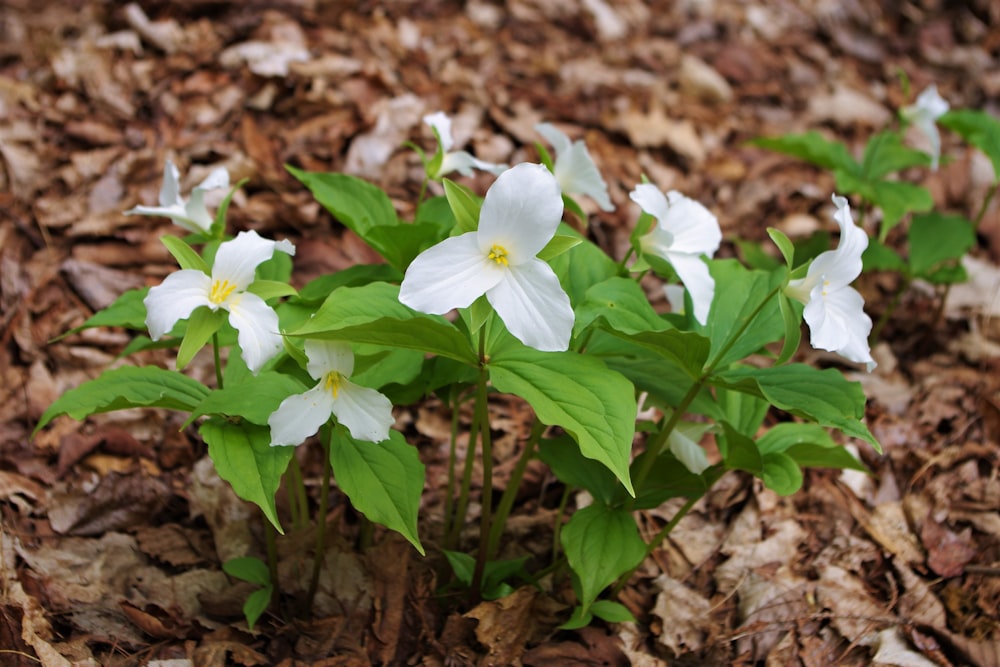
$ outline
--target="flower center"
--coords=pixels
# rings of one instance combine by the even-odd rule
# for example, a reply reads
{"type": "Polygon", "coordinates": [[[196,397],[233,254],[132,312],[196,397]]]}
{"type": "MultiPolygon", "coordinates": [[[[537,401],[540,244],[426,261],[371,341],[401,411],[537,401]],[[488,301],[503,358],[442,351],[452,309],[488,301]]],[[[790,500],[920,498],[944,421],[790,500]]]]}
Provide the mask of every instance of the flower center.
{"type": "Polygon", "coordinates": [[[332,394],[335,399],[338,395],[343,377],[340,373],[333,371],[325,375],[324,384],[324,389],[332,394]]]}
{"type": "Polygon", "coordinates": [[[210,290],[209,299],[212,303],[218,305],[224,302],[236,288],[236,284],[228,282],[230,281],[224,279],[220,280],[215,280],[212,285],[210,290]]]}
{"type": "Polygon", "coordinates": [[[505,267],[509,266],[508,251],[502,246],[497,244],[493,244],[488,254],[488,258],[500,265],[505,267]]]}

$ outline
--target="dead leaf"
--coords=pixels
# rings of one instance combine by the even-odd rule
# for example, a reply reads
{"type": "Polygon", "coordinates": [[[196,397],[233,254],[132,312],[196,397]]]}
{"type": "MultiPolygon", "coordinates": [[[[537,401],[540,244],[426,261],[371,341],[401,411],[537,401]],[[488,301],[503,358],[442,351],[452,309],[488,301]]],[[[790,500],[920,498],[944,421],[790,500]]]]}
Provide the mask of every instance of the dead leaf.
{"type": "Polygon", "coordinates": [[[672,651],[674,656],[679,656],[685,653],[701,651],[706,638],[712,634],[711,603],[700,594],[681,583],[662,574],[652,582],[659,591],[656,597],[656,603],[651,613],[662,621],[662,628],[656,640],[672,651]]]}
{"type": "Polygon", "coordinates": [[[972,561],[980,551],[971,540],[971,528],[966,528],[960,533],[956,533],[929,517],[923,522],[921,529],[921,540],[928,553],[927,566],[942,577],[955,577],[961,575],[965,565],[972,561]]]}

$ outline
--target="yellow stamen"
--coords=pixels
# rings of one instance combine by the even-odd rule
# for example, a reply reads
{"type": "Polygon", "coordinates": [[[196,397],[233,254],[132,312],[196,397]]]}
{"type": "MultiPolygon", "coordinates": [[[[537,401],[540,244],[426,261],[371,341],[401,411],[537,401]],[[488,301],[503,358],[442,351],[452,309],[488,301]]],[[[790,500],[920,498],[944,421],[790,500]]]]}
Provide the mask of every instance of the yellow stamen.
{"type": "Polygon", "coordinates": [[[505,267],[509,266],[509,262],[507,256],[508,255],[507,251],[504,247],[497,244],[493,244],[487,257],[497,263],[505,267]]]}
{"type": "Polygon", "coordinates": [[[324,389],[332,394],[334,398],[337,398],[343,377],[339,372],[330,372],[325,376],[324,385],[324,389]]]}
{"type": "Polygon", "coordinates": [[[220,280],[215,280],[212,285],[209,296],[209,300],[214,304],[218,305],[224,302],[236,288],[235,283],[231,283],[227,280],[224,279],[220,280]]]}

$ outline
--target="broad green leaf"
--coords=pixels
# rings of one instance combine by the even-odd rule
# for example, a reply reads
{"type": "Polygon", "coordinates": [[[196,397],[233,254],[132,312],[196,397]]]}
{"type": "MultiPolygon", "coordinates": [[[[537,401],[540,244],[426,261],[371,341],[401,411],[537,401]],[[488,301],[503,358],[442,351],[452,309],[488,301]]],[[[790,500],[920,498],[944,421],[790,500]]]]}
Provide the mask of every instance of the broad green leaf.
{"type": "Polygon", "coordinates": [[[190,361],[205,345],[226,321],[227,311],[220,309],[214,311],[206,307],[198,307],[190,315],[183,339],[178,350],[176,361],[177,370],[183,369],[190,361]]]}
{"type": "Polygon", "coordinates": [[[789,447],[784,453],[797,463],[801,467],[829,468],[838,469],[851,469],[869,473],[867,468],[846,448],[839,446],[830,448],[819,445],[804,443],[789,447]]]}
{"type": "Polygon", "coordinates": [[[725,422],[738,432],[750,438],[754,437],[761,427],[770,407],[766,401],[754,395],[722,388],[717,388],[716,393],[718,401],[723,410],[725,422]]]}
{"type": "MultiPolygon", "coordinates": [[[[701,475],[691,472],[670,450],[665,450],[655,461],[641,488],[636,490],[635,502],[630,505],[636,510],[657,508],[672,497],[697,498],[704,495],[719,476],[721,466],[707,469],[701,475]]],[[[638,469],[647,455],[643,453],[634,460],[632,465],[633,469],[638,469]]],[[[616,504],[625,498],[616,498],[616,504]]]]}
{"type": "Polygon", "coordinates": [[[935,212],[916,216],[912,219],[908,232],[910,269],[915,276],[927,278],[945,262],[957,262],[976,245],[975,227],[972,222],[960,215],[947,215],[935,212]]]}
{"type": "Polygon", "coordinates": [[[199,432],[208,446],[208,452],[219,476],[230,484],[239,497],[258,506],[276,529],[282,532],[275,504],[275,494],[296,448],[288,446],[272,447],[270,443],[270,429],[244,421],[238,423],[217,417],[211,417],[200,425],[199,432]]]}
{"type": "Polygon", "coordinates": [[[774,365],[783,365],[793,356],[798,349],[801,341],[801,328],[803,305],[789,298],[783,292],[778,294],[780,310],[785,329],[782,349],[774,365]]]}
{"type": "Polygon", "coordinates": [[[390,439],[377,443],[354,440],[342,427],[335,430],[330,449],[330,460],[338,486],[348,497],[354,507],[369,519],[401,534],[423,555],[424,551],[418,536],[417,522],[426,471],[418,456],[416,448],[408,444],[398,431],[390,431],[390,439]]]}
{"type": "MultiPolygon", "coordinates": [[[[513,592],[514,588],[504,580],[524,573],[524,566],[529,557],[525,556],[515,559],[493,560],[485,563],[480,591],[483,598],[487,600],[499,599],[513,592]]],[[[471,586],[475,567],[475,559],[470,555],[460,552],[445,550],[444,553],[457,579],[467,586],[471,586]]]]}
{"type": "Polygon", "coordinates": [[[437,223],[422,222],[411,224],[401,224],[394,227],[382,226],[371,229],[365,240],[376,249],[385,248],[383,255],[390,264],[402,271],[409,265],[418,254],[447,237],[447,232],[437,223]]]}
{"type": "Polygon", "coordinates": [[[635,618],[626,606],[620,603],[609,600],[597,600],[591,605],[590,610],[593,615],[607,622],[612,623],[636,622],[635,618]]]}
{"type": "Polygon", "coordinates": [[[761,455],[756,445],[752,439],[736,430],[727,422],[722,422],[723,432],[716,438],[725,464],[727,468],[741,470],[760,476],[763,466],[761,455]]]}
{"type": "Polygon", "coordinates": [[[582,237],[563,234],[556,234],[536,256],[544,261],[548,261],[572,249],[583,241],[582,237]]]}
{"type": "Polygon", "coordinates": [[[577,307],[574,328],[577,335],[598,318],[603,319],[608,329],[614,332],[629,334],[667,329],[669,325],[653,310],[644,291],[634,280],[621,277],[612,277],[590,287],[586,292],[584,302],[577,307]]]}
{"type": "Polygon", "coordinates": [[[96,312],[81,325],[70,330],[54,339],[58,340],[86,329],[97,327],[119,327],[134,330],[145,330],[146,309],[143,301],[149,290],[148,286],[142,288],[129,290],[121,294],[115,301],[105,308],[96,312]]]}
{"type": "Polygon", "coordinates": [[[993,166],[995,179],[1000,178],[1000,120],[989,113],[984,111],[968,109],[951,110],[939,118],[937,122],[941,126],[947,128],[960,135],[965,141],[981,150],[990,160],[993,166]]]}
{"type": "Polygon", "coordinates": [[[879,228],[879,239],[884,240],[890,230],[900,222],[905,215],[912,212],[923,212],[930,211],[934,205],[933,197],[926,188],[911,183],[890,181],[879,181],[874,184],[875,196],[871,199],[883,210],[883,220],[879,228]]]}
{"type": "Polygon", "coordinates": [[[235,578],[262,586],[266,586],[271,583],[270,578],[270,573],[267,564],[258,558],[250,557],[240,557],[228,560],[222,564],[222,568],[225,573],[235,578]]]}
{"type": "Polygon", "coordinates": [[[560,426],[576,440],[583,455],[601,462],[611,470],[632,494],[628,470],[637,408],[632,384],[622,375],[609,369],[598,359],[569,352],[542,352],[522,346],[507,348],[489,360],[490,380],[499,391],[519,396],[527,401],[543,423],[560,426]]]}
{"type": "Polygon", "coordinates": [[[817,424],[810,423],[782,422],[772,427],[762,436],[757,441],[758,448],[762,454],[777,452],[783,452],[795,445],[808,443],[829,448],[833,448],[838,446],[825,428],[817,424]]]}
{"type": "Polygon", "coordinates": [[[871,444],[877,451],[882,452],[880,446],[863,422],[865,403],[865,394],[859,383],[847,381],[841,373],[834,369],[819,370],[803,364],[792,364],[784,366],[765,368],[735,368],[718,373],[709,380],[712,384],[750,393],[762,397],[776,407],[797,416],[812,420],[822,425],[837,428],[849,436],[861,439],[871,444]]]}
{"type": "Polygon", "coordinates": [[[313,318],[287,334],[307,338],[348,341],[406,348],[449,357],[471,365],[478,365],[478,358],[467,338],[452,324],[441,317],[422,314],[408,308],[398,301],[398,286],[382,283],[372,283],[358,287],[341,287],[334,291],[320,307],[313,318]]]}
{"type": "Polygon", "coordinates": [[[770,271],[783,267],[783,263],[768,253],[760,242],[740,239],[733,239],[733,243],[738,247],[739,255],[748,268],[757,270],[770,271]]]}
{"type": "Polygon", "coordinates": [[[722,368],[759,350],[767,344],[780,339],[785,330],[777,298],[777,289],[783,281],[783,272],[766,273],[759,271],[749,271],[735,260],[713,260],[710,264],[710,271],[715,280],[715,294],[707,323],[696,327],[698,331],[709,338],[711,342],[710,364],[715,368],[722,368]]]}
{"type": "Polygon", "coordinates": [[[630,511],[623,509],[613,509],[597,503],[576,511],[561,531],[561,543],[570,566],[580,582],[580,604],[586,612],[603,589],[641,562],[645,555],[646,545],[640,536],[635,522],[630,511]]]}
{"type": "Polygon", "coordinates": [[[444,186],[445,194],[456,222],[456,230],[462,233],[476,231],[478,227],[480,210],[482,205],[482,200],[468,188],[449,179],[445,178],[442,182],[444,186]]]}
{"type": "Polygon", "coordinates": [[[885,130],[872,136],[867,142],[862,160],[862,172],[870,179],[880,179],[884,176],[913,166],[930,166],[931,158],[927,153],[904,146],[900,132],[889,130],[885,130]]]}
{"type": "Polygon", "coordinates": [[[213,391],[193,410],[185,425],[204,415],[217,415],[243,418],[254,424],[266,426],[270,415],[275,411],[284,399],[294,394],[302,393],[307,389],[297,380],[288,375],[271,371],[265,371],[256,376],[250,376],[238,384],[230,384],[226,388],[213,391]]]}
{"type": "Polygon", "coordinates": [[[804,134],[789,134],[778,137],[764,137],[753,139],[749,143],[756,146],[795,157],[810,163],[830,170],[839,169],[856,172],[861,168],[850,154],[846,146],[839,142],[828,140],[816,131],[811,131],[804,134]]]}
{"type": "Polygon", "coordinates": [[[119,368],[107,371],[97,378],[66,392],[45,410],[33,432],[40,430],[57,416],[67,415],[79,421],[92,414],[138,407],[154,407],[182,411],[192,411],[209,392],[208,388],[197,381],[179,373],[152,366],[139,367],[124,366],[119,368]]]}
{"type": "Polygon", "coordinates": [[[875,238],[872,238],[862,256],[863,266],[863,271],[893,271],[903,273],[909,271],[906,263],[897,251],[875,238]]]}
{"type": "Polygon", "coordinates": [[[294,287],[285,282],[266,280],[257,280],[248,287],[247,291],[255,294],[265,300],[281,297],[295,296],[297,293],[294,287]]]}
{"type": "Polygon", "coordinates": [[[568,486],[585,489],[598,500],[609,505],[615,497],[617,489],[621,488],[617,483],[615,477],[608,468],[595,460],[582,455],[576,442],[566,435],[551,439],[544,439],[539,442],[539,456],[551,470],[555,477],[568,486]]]}
{"type": "Polygon", "coordinates": [[[420,203],[414,219],[414,223],[432,223],[441,228],[446,236],[457,224],[449,203],[447,197],[443,196],[435,196],[427,199],[420,203]]]}
{"type": "Polygon", "coordinates": [[[779,249],[785,261],[787,268],[790,270],[794,268],[794,263],[795,249],[793,243],[785,233],[776,228],[768,227],[767,232],[771,239],[779,249]]]}
{"type": "Polygon", "coordinates": [[[275,250],[270,258],[258,265],[255,271],[255,277],[256,281],[265,282],[273,282],[287,285],[290,280],[293,267],[293,263],[292,256],[282,251],[275,250]]]}
{"type": "Polygon", "coordinates": [[[766,487],[783,496],[791,495],[801,488],[803,481],[803,474],[797,462],[784,453],[771,452],[762,456],[762,469],[760,476],[766,487]]]}
{"type": "Polygon", "coordinates": [[[256,622],[269,606],[274,593],[274,585],[268,585],[251,593],[247,598],[243,605],[242,609],[248,625],[249,630],[252,632],[256,622]]]}
{"type": "MultiPolygon", "coordinates": [[[[578,245],[552,259],[549,263],[559,278],[562,286],[575,306],[583,302],[586,292],[590,287],[611,277],[617,275],[617,265],[606,253],[593,243],[583,239],[578,245]]],[[[580,236],[576,231],[562,223],[559,228],[559,234],[580,236]]]]}
{"type": "Polygon", "coordinates": [[[700,334],[672,329],[660,331],[640,331],[633,333],[609,328],[609,333],[621,339],[642,347],[675,366],[689,378],[696,379],[700,376],[704,365],[708,358],[710,342],[700,334]]]}
{"type": "Polygon", "coordinates": [[[354,371],[350,379],[358,384],[376,389],[380,389],[390,384],[408,384],[418,377],[423,367],[424,355],[417,350],[403,349],[382,349],[375,353],[366,355],[356,354],[354,371]]]}
{"type": "Polygon", "coordinates": [[[567,194],[563,193],[562,198],[564,209],[570,212],[579,219],[584,227],[586,227],[588,220],[588,216],[578,202],[567,194]]]}
{"type": "Polygon", "coordinates": [[[387,264],[364,264],[352,266],[346,269],[322,276],[311,281],[304,286],[293,300],[317,305],[326,299],[336,289],[340,287],[357,287],[376,282],[398,282],[403,278],[403,273],[397,269],[387,264]]]}
{"type": "Polygon", "coordinates": [[[170,235],[165,235],[159,238],[167,249],[176,260],[182,269],[201,271],[207,275],[211,275],[211,269],[197,252],[189,245],[178,237],[170,235]]]}

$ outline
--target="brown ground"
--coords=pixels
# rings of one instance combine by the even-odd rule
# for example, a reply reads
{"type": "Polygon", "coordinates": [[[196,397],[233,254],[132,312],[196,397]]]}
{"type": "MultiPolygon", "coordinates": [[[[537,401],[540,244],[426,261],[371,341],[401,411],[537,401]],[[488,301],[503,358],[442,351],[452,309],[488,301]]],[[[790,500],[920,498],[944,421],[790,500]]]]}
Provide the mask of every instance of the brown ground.
{"type": "MultiPolygon", "coordinates": [[[[157,237],[175,231],[165,220],[121,215],[133,205],[155,203],[164,160],[172,157],[186,175],[185,192],[217,164],[249,180],[231,208],[231,225],[297,241],[296,281],[374,258],[361,242],[338,227],[283,170],[282,163],[359,174],[386,188],[406,215],[420,184],[420,163],[401,141],[431,145],[420,115],[440,109],[457,115],[456,132],[482,158],[513,163],[533,156],[533,125],[544,118],[585,139],[609,183],[617,211],[592,217],[593,238],[620,258],[637,211],[626,195],[642,175],[700,200],[717,212],[727,238],[763,240],[769,224],[799,236],[829,224],[830,176],[743,145],[754,136],[822,127],[858,146],[906,100],[895,78],[903,70],[918,91],[933,81],[952,105],[997,111],[1000,100],[1000,6],[989,0],[658,1],[545,0],[340,3],[324,0],[154,0],[131,6],[102,0],[3,0],[0,10],[0,313],[0,663],[7,665],[527,665],[974,665],[1000,665],[1000,398],[998,328],[1000,217],[995,202],[983,223],[972,285],[954,289],[940,322],[928,292],[910,292],[875,353],[880,366],[866,383],[869,425],[887,451],[861,453],[876,475],[866,479],[811,472],[803,491],[785,500],[734,474],[691,513],[620,597],[640,622],[564,632],[566,582],[469,609],[458,598],[436,595],[435,556],[425,561],[401,541],[378,533],[374,548],[357,549],[357,518],[338,496],[331,517],[335,536],[314,615],[268,615],[250,634],[238,609],[248,590],[226,580],[219,561],[261,548],[259,520],[212,476],[203,445],[171,414],[149,411],[115,413],[79,423],[63,418],[31,441],[33,423],[57,395],[105,369],[128,339],[121,331],[94,330],[49,343],[129,287],[158,282],[174,265],[157,237]],[[282,57],[299,49],[309,56],[281,73],[282,57]],[[260,62],[246,59],[254,47],[269,54],[260,62]]],[[[448,425],[436,404],[397,410],[429,470],[423,540],[433,552],[448,425]]],[[[946,208],[974,214],[992,177],[987,161],[945,137],[955,159],[925,181],[946,208]]],[[[511,520],[510,555],[545,549],[559,489],[536,469],[511,520]]],[[[497,483],[503,484],[523,434],[524,412],[517,404],[500,402],[497,483]]],[[[283,586],[295,591],[309,535],[293,533],[281,543],[283,586]]],[[[891,276],[867,276],[861,285],[874,318],[886,308],[895,282],[891,276]]],[[[642,526],[651,536],[675,508],[645,514],[642,526]]],[[[315,484],[316,459],[303,447],[303,465],[315,484]]]]}

